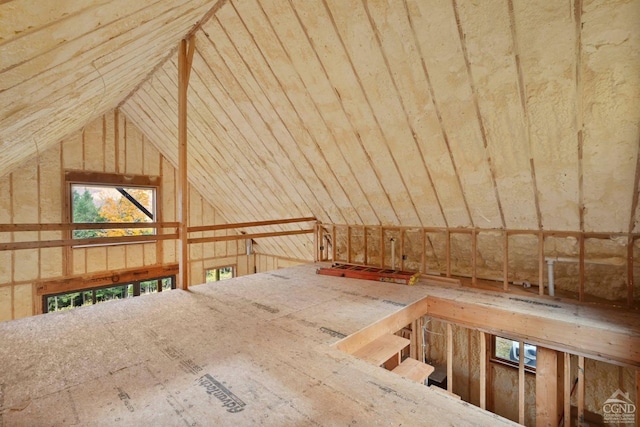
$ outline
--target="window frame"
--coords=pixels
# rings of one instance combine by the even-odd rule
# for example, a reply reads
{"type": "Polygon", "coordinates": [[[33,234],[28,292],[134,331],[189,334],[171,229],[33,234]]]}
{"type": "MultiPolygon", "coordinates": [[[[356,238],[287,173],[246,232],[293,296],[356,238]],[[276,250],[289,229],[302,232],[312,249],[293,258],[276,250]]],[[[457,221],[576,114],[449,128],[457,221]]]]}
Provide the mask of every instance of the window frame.
{"type": "Polygon", "coordinates": [[[220,266],[208,268],[207,267],[204,271],[204,283],[216,283],[220,281],[225,280],[231,279],[237,277],[237,270],[236,265],[222,265],[224,266],[220,266]],[[213,270],[215,270],[219,271],[226,268],[230,268],[231,270],[231,276],[230,278],[222,279],[218,278],[217,280],[211,281],[207,281],[207,277],[209,272],[213,270]]]}
{"type": "MultiPolygon", "coordinates": [[[[129,175],[110,173],[78,171],[72,170],[66,170],[64,177],[64,183],[65,193],[64,198],[65,206],[64,213],[66,224],[94,224],[92,223],[73,223],[73,187],[77,185],[115,187],[136,188],[148,189],[153,190],[152,212],[154,217],[151,223],[158,223],[162,222],[162,215],[160,207],[162,206],[161,195],[160,177],[149,175],[129,175]]],[[[95,239],[105,239],[105,243],[97,243],[73,245],[69,249],[78,248],[97,247],[115,245],[142,244],[145,243],[156,243],[156,240],[147,240],[120,242],[110,242],[110,237],[104,236],[95,239]]],[[[71,240],[75,239],[73,230],[67,230],[64,237],[71,240]]],[[[157,229],[153,227],[148,228],[154,228],[154,235],[158,233],[157,229]]]]}
{"type": "Polygon", "coordinates": [[[158,282],[157,289],[157,293],[163,292],[162,280],[169,279],[171,280],[171,290],[176,289],[176,275],[165,276],[141,279],[136,281],[127,281],[94,287],[74,289],[56,293],[51,293],[42,295],[42,313],[44,314],[49,313],[48,304],[48,299],[54,297],[68,294],[77,293],[91,292],[92,298],[92,306],[105,301],[96,301],[96,291],[115,287],[133,285],[133,290],[131,298],[148,294],[141,294],[140,289],[140,284],[143,282],[154,281],[154,280],[158,282]]]}
{"type": "MultiPolygon", "coordinates": [[[[497,347],[496,342],[496,338],[500,338],[506,340],[518,343],[521,341],[516,340],[502,336],[495,335],[491,335],[491,343],[490,362],[496,363],[513,368],[519,369],[519,362],[499,356],[496,355],[496,351],[497,347]]],[[[524,368],[526,373],[536,374],[536,367],[528,365],[525,362],[524,368]]],[[[531,345],[535,347],[537,353],[537,345],[525,342],[525,345],[531,345]]]]}

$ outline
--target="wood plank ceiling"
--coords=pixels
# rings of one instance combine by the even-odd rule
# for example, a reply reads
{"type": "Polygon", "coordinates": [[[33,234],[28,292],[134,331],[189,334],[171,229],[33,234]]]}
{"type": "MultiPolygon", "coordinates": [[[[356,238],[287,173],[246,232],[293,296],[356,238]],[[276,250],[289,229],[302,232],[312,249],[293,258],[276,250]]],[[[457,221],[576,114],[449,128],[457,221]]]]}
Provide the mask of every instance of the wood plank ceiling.
{"type": "MultiPolygon", "coordinates": [[[[638,232],[638,157],[640,134],[640,0],[519,1],[515,0],[227,0],[195,34],[196,47],[189,93],[189,179],[231,222],[313,215],[323,222],[343,224],[531,229],[615,232],[638,232]]],[[[198,1],[95,2],[86,10],[82,1],[68,1],[69,11],[41,4],[19,22],[10,18],[19,8],[36,7],[37,1],[15,0],[0,5],[0,83],[0,119],[1,173],[83,125],[93,116],[118,105],[169,159],[177,163],[177,54],[162,60],[214,2],[198,1]]],[[[284,255],[309,258],[313,248],[307,235],[277,240],[267,250],[284,255]]]]}

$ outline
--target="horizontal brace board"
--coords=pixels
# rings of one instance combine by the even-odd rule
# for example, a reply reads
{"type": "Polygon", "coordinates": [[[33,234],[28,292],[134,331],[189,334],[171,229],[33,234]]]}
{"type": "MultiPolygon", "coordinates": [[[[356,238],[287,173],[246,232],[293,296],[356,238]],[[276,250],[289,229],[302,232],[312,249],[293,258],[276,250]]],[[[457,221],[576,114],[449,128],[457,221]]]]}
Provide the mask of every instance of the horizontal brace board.
{"type": "Polygon", "coordinates": [[[188,239],[188,244],[197,243],[203,243],[221,241],[228,241],[259,238],[270,237],[284,236],[315,233],[315,229],[303,229],[301,230],[284,231],[276,232],[271,232],[248,234],[241,234],[229,236],[218,236],[202,238],[192,238],[188,239]]]}
{"type": "Polygon", "coordinates": [[[79,230],[98,230],[138,228],[174,228],[179,226],[179,222],[165,222],[159,223],[155,222],[141,223],[117,223],[79,223],[71,224],[65,223],[17,224],[0,224],[0,232],[15,232],[38,231],[56,231],[79,230]]]}
{"type": "Polygon", "coordinates": [[[316,217],[303,217],[301,218],[296,218],[275,220],[271,220],[248,222],[202,226],[198,226],[188,227],[188,232],[196,232],[211,231],[227,229],[231,229],[251,227],[271,225],[275,225],[292,223],[316,221],[316,217]]]}
{"type": "Polygon", "coordinates": [[[102,246],[123,243],[140,243],[151,242],[159,240],[178,239],[177,232],[172,234],[144,235],[130,236],[81,239],[68,239],[56,240],[34,241],[7,243],[0,244],[0,251],[46,248],[72,246],[102,246]]]}
{"type": "Polygon", "coordinates": [[[67,277],[63,279],[47,281],[36,284],[36,295],[41,296],[97,287],[113,284],[134,281],[138,281],[152,278],[169,276],[178,274],[178,264],[166,264],[168,265],[123,270],[115,272],[91,274],[67,277]]]}

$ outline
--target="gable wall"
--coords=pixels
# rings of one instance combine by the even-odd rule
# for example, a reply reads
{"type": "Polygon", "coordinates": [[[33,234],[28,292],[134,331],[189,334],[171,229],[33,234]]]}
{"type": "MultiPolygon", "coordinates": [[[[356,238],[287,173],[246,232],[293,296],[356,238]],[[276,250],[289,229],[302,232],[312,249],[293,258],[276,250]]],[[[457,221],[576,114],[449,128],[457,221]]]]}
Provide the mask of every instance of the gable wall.
{"type": "MultiPolygon", "coordinates": [[[[63,223],[65,219],[64,170],[72,170],[126,174],[152,175],[161,176],[158,209],[161,221],[172,222],[177,220],[176,199],[176,172],[174,167],[122,113],[112,111],[88,124],[83,130],[72,135],[54,147],[43,152],[13,173],[0,178],[0,224],[37,223],[63,223]]],[[[0,251],[0,321],[14,319],[41,313],[43,300],[37,293],[38,286],[46,285],[48,280],[106,272],[113,274],[126,269],[167,265],[177,263],[177,240],[166,240],[141,244],[118,245],[86,248],[48,248],[13,251],[0,251]]],[[[204,283],[206,269],[229,265],[234,265],[239,276],[253,270],[253,260],[247,260],[243,240],[190,245],[190,284],[204,283]]],[[[190,186],[189,192],[190,208],[189,226],[210,225],[225,222],[217,210],[190,186]]],[[[39,231],[41,232],[0,233],[0,242],[12,242],[62,239],[63,232],[39,231]]],[[[48,286],[47,293],[55,293],[55,286],[48,286]]],[[[201,237],[204,233],[194,233],[192,237],[201,237]]],[[[166,229],[170,234],[175,229],[166,229]]],[[[215,232],[224,235],[227,231],[215,232]]]]}

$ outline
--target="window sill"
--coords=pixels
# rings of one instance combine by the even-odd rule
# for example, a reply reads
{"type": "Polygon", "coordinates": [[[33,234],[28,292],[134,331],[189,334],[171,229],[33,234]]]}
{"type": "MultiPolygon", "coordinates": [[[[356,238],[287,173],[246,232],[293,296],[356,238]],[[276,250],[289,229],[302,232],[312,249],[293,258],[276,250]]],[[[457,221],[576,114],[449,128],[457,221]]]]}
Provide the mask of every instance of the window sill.
{"type": "MultiPolygon", "coordinates": [[[[515,362],[503,359],[495,358],[491,357],[490,362],[518,370],[519,369],[519,365],[515,362]]],[[[525,373],[531,374],[534,375],[536,374],[536,368],[525,365],[525,373]]]]}
{"type": "Polygon", "coordinates": [[[80,249],[93,248],[111,246],[124,246],[128,245],[149,244],[153,244],[158,243],[158,240],[146,240],[142,241],[120,242],[94,244],[84,245],[79,245],[71,246],[72,249],[80,249]]]}

